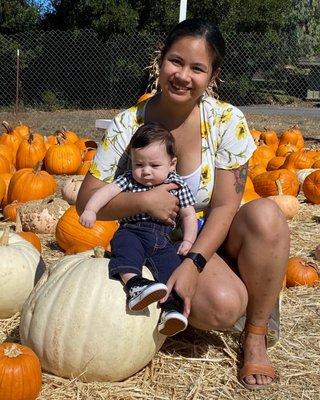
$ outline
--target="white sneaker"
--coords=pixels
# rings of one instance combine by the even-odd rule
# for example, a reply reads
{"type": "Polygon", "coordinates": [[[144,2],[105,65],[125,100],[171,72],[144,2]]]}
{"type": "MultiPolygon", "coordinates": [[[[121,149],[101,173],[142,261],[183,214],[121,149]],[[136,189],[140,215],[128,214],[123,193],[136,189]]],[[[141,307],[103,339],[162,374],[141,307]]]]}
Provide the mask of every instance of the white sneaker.
{"type": "Polygon", "coordinates": [[[158,324],[158,332],[164,335],[168,336],[172,336],[178,333],[179,332],[183,331],[187,328],[188,322],[187,318],[181,313],[173,309],[174,310],[163,310],[158,324]]]}

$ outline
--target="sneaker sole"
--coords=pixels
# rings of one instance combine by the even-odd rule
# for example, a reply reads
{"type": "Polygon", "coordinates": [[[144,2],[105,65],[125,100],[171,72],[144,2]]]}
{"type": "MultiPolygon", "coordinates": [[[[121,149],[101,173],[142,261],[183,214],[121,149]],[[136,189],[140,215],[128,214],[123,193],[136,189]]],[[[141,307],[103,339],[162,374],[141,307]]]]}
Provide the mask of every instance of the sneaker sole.
{"type": "Polygon", "coordinates": [[[167,320],[163,328],[159,330],[159,334],[160,333],[166,336],[172,336],[180,332],[185,330],[187,327],[187,326],[184,322],[179,319],[175,318],[173,318],[167,320]]]}
{"type": "Polygon", "coordinates": [[[159,289],[147,295],[136,304],[135,303],[132,307],[129,302],[129,306],[130,310],[135,311],[140,311],[146,308],[151,304],[160,300],[167,294],[167,290],[165,289],[159,289]]]}

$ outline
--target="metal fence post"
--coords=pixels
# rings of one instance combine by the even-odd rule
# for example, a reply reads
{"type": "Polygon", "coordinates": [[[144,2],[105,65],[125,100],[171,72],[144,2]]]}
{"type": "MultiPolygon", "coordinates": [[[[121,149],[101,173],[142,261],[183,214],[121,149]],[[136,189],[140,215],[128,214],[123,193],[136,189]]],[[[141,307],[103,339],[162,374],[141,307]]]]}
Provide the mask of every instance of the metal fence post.
{"type": "Polygon", "coordinates": [[[16,66],[16,94],[15,109],[15,113],[16,115],[19,111],[19,91],[20,81],[19,83],[20,77],[20,49],[17,49],[16,66]]]}

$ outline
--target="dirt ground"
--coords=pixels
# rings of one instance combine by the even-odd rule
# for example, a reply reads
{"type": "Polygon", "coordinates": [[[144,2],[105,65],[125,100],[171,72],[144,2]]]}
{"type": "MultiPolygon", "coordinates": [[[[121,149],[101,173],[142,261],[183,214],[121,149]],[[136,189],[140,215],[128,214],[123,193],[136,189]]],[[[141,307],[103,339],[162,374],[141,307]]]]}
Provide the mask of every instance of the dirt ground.
{"type": "MultiPolygon", "coordinates": [[[[281,340],[268,352],[277,372],[277,378],[274,384],[267,389],[253,393],[242,388],[237,379],[237,371],[240,364],[238,338],[228,333],[198,331],[192,328],[175,337],[168,339],[152,361],[141,371],[132,377],[120,383],[82,383],[78,377],[71,379],[63,379],[44,372],[42,388],[38,400],[96,400],[100,399],[125,400],[137,399],[158,400],[244,400],[320,400],[319,384],[320,380],[320,329],[319,325],[320,305],[320,285],[314,288],[298,287],[284,290],[282,298],[281,319],[281,340]]],[[[0,120],[5,120],[14,125],[20,121],[31,126],[34,131],[39,131],[47,135],[64,126],[77,132],[82,136],[92,136],[99,139],[103,133],[94,128],[96,118],[111,118],[118,110],[97,110],[93,111],[60,111],[56,112],[30,111],[16,115],[0,111],[0,120]]],[[[319,265],[314,256],[314,250],[320,239],[320,205],[309,205],[303,195],[298,195],[301,207],[299,212],[289,224],[291,235],[291,256],[299,255],[319,265]]],[[[320,138],[320,118],[310,118],[286,116],[266,116],[247,113],[249,126],[259,129],[267,127],[280,133],[294,124],[298,124],[304,133],[305,137],[320,138]]],[[[64,255],[56,244],[54,235],[40,235],[43,248],[43,257],[48,269],[64,255]]],[[[19,328],[20,316],[18,314],[7,320],[0,320],[0,341],[19,341],[19,328]]],[[[317,140],[310,141],[315,147],[319,147],[317,140]]],[[[60,185],[68,177],[59,177],[60,185]]]]}
{"type": "MultiPolygon", "coordinates": [[[[49,135],[53,133],[58,129],[65,127],[76,132],[82,136],[92,136],[99,140],[102,135],[102,131],[95,128],[95,120],[101,118],[109,119],[116,115],[119,110],[63,110],[51,112],[32,110],[15,114],[11,112],[0,112],[0,121],[4,120],[15,126],[19,121],[30,126],[35,131],[39,131],[45,135],[49,135]]],[[[298,125],[304,134],[306,138],[320,138],[320,108],[318,118],[312,118],[297,114],[296,116],[288,115],[277,115],[277,110],[274,110],[274,115],[270,115],[256,114],[252,112],[245,113],[250,128],[255,128],[261,130],[265,128],[274,129],[279,135],[285,130],[294,125],[298,125]]]]}

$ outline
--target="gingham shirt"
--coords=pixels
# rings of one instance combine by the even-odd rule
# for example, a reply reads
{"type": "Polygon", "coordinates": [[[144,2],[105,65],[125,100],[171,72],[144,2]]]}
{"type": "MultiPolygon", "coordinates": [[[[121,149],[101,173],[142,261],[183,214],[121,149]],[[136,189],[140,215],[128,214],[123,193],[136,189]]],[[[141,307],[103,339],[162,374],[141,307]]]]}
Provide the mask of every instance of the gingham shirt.
{"type": "MultiPolygon", "coordinates": [[[[195,199],[190,189],[183,179],[175,172],[170,172],[164,183],[176,183],[180,187],[177,189],[170,190],[170,193],[174,195],[178,198],[180,207],[183,208],[194,205],[195,203],[195,199]]],[[[123,174],[118,176],[113,182],[118,185],[122,191],[139,192],[147,191],[153,188],[155,186],[145,186],[135,181],[132,175],[132,171],[128,170],[123,174]]],[[[123,222],[144,221],[158,221],[147,214],[143,213],[132,216],[124,218],[119,221],[123,222]]]]}

